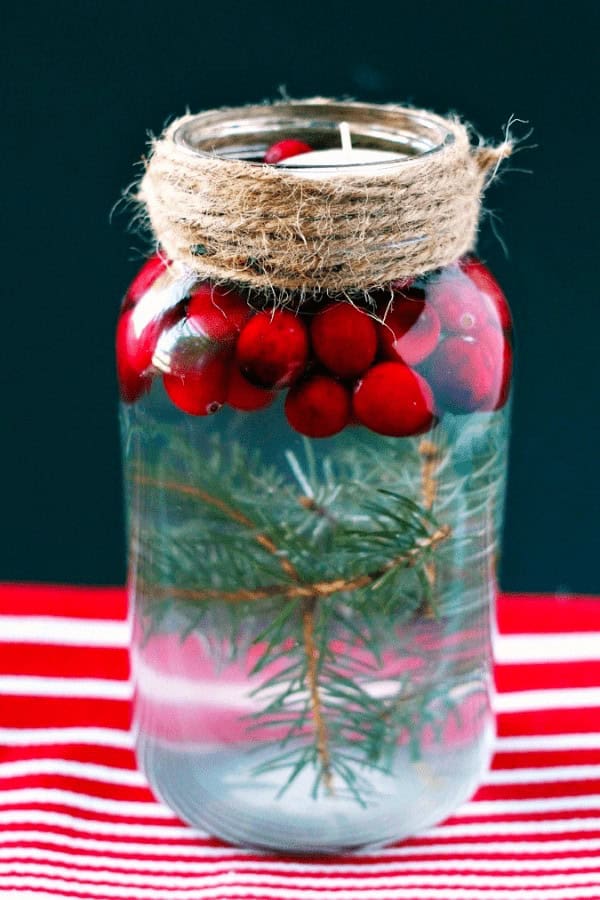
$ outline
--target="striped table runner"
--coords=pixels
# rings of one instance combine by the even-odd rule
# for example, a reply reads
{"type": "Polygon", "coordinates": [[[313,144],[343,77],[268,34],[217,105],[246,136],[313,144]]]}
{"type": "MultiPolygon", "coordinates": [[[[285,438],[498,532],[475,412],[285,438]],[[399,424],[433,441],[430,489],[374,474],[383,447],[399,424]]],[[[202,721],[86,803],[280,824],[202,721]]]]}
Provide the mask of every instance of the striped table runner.
{"type": "Polygon", "coordinates": [[[599,900],[600,888],[600,600],[508,596],[499,600],[499,633],[496,639],[498,736],[494,765],[476,796],[445,823],[408,842],[379,851],[329,859],[294,860],[236,849],[186,827],[154,798],[136,767],[129,733],[130,705],[124,591],[116,589],[6,586],[0,590],[0,898],[79,898],[104,900],[406,900],[599,900]]]}

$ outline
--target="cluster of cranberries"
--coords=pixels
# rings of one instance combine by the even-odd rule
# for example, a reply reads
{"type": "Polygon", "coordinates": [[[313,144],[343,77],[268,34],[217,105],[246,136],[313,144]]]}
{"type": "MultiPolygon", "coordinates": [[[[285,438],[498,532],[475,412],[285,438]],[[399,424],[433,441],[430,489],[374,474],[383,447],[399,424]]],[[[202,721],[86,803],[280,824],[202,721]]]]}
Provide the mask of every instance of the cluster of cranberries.
{"type": "MultiPolygon", "coordinates": [[[[380,434],[399,437],[427,432],[444,411],[460,414],[498,410],[507,400],[511,379],[510,311],[501,289],[483,264],[471,257],[422,282],[396,282],[367,309],[344,302],[329,302],[293,311],[289,309],[255,310],[247,296],[205,282],[194,288],[188,298],[166,309],[135,310],[169,263],[155,255],[143,266],[126,295],[117,331],[117,366],[122,399],[133,403],[148,390],[156,370],[155,358],[162,335],[172,335],[170,355],[162,383],[173,404],[190,415],[209,415],[225,404],[242,411],[259,410],[272,402],[278,391],[287,390],[284,410],[291,427],[309,437],[329,437],[350,424],[360,424],[380,434]],[[187,339],[187,351],[177,350],[178,337],[187,339]]],[[[269,147],[263,161],[270,165],[313,149],[302,141],[287,139],[269,147]]]]}
{"type": "Polygon", "coordinates": [[[309,437],[329,437],[350,424],[360,424],[380,434],[400,437],[420,434],[428,430],[444,411],[460,414],[499,409],[506,401],[510,384],[512,353],[507,333],[511,325],[509,309],[500,288],[486,268],[473,257],[446,269],[420,286],[406,282],[396,284],[379,296],[377,309],[363,309],[343,301],[330,301],[299,309],[255,310],[243,294],[204,282],[194,288],[186,299],[139,325],[135,318],[136,306],[168,264],[158,256],[147,261],[127,294],[117,329],[117,359],[121,395],[126,402],[135,402],[149,387],[156,370],[153,361],[161,334],[182,333],[193,336],[195,352],[171,355],[169,369],[163,376],[164,388],[174,405],[190,415],[209,415],[225,404],[242,411],[259,410],[272,402],[279,391],[287,390],[284,410],[291,427],[309,437]]]}

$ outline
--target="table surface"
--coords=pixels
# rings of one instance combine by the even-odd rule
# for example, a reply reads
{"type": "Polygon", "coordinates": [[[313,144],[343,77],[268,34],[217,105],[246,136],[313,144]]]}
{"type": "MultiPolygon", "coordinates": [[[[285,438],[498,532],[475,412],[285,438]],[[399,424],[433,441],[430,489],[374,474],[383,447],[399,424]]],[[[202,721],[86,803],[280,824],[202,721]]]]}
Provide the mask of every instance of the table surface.
{"type": "Polygon", "coordinates": [[[125,591],[119,589],[7,585],[0,590],[0,897],[37,900],[70,897],[105,900],[401,900],[599,900],[600,891],[600,599],[501,596],[498,603],[498,633],[495,639],[498,733],[494,764],[476,795],[445,822],[414,839],[379,851],[326,859],[291,859],[238,849],[187,827],[153,797],[143,776],[137,771],[129,730],[131,689],[129,679],[125,591]]]}

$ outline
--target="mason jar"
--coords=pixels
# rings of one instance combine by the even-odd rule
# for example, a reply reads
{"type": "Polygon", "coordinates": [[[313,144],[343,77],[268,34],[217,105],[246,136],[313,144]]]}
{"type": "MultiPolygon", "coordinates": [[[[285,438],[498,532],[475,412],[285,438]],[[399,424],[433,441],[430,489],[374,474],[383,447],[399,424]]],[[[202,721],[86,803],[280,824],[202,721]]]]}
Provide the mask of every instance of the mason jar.
{"type": "MultiPolygon", "coordinates": [[[[504,487],[512,364],[511,317],[505,296],[489,269],[471,253],[443,266],[355,291],[257,291],[243,281],[201,278],[160,249],[143,266],[124,297],[116,333],[127,507],[130,599],[133,613],[134,732],[139,763],[155,793],[187,823],[233,843],[296,853],[344,851],[405,838],[445,818],[473,793],[488,765],[493,741],[490,635],[504,487]]],[[[346,110],[329,107],[320,116],[270,114],[267,108],[245,128],[222,128],[215,159],[237,157],[258,163],[285,153],[328,147],[346,110]]],[[[416,125],[414,131],[386,137],[402,152],[399,168],[421,154],[435,154],[444,136],[416,125]]],[[[358,135],[364,147],[379,147],[376,121],[358,135]]],[[[202,153],[202,131],[195,126],[187,150],[202,153]]]]}

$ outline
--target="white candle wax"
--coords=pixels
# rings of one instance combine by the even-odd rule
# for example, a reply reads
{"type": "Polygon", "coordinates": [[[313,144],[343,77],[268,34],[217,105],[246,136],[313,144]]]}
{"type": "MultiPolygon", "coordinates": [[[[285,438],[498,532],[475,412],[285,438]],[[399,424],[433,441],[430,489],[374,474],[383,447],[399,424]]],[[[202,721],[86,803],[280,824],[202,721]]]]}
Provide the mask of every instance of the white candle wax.
{"type": "Polygon", "coordinates": [[[344,122],[340,124],[341,147],[307,152],[281,160],[277,165],[281,167],[324,167],[338,171],[346,168],[365,164],[384,163],[400,160],[406,158],[406,154],[389,151],[366,148],[353,148],[348,123],[344,122]]]}

